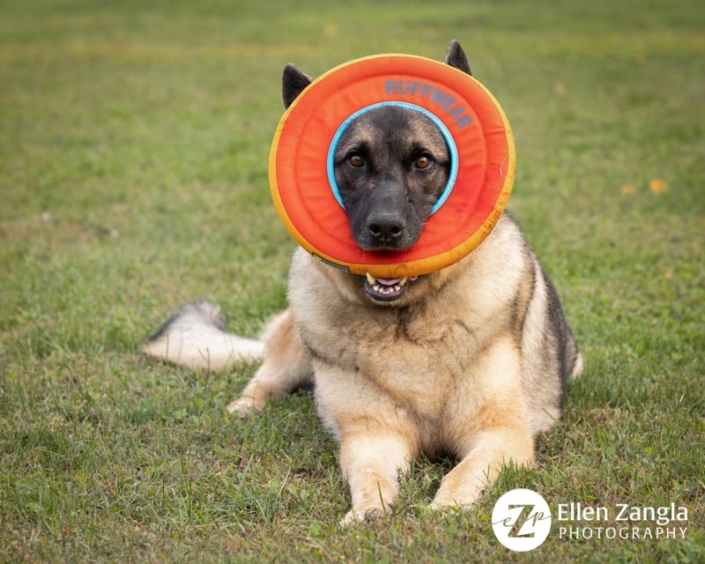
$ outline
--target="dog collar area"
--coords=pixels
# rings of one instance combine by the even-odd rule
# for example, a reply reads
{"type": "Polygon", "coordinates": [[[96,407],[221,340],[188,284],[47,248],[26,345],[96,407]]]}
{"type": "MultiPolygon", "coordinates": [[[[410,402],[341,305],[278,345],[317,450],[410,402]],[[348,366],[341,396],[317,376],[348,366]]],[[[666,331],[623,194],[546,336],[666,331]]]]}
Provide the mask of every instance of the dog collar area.
{"type": "Polygon", "coordinates": [[[462,259],[481,243],[499,219],[511,192],[515,169],[515,149],[510,126],[502,109],[488,90],[472,77],[446,64],[411,55],[378,55],[349,62],[333,69],[312,82],[291,105],[279,122],[271,148],[269,172],[272,197],[279,216],[290,234],[304,249],[328,263],[359,275],[369,274],[378,278],[405,278],[440,270],[462,259]],[[333,157],[336,145],[350,124],[367,111],[385,105],[396,105],[422,113],[431,119],[443,135],[451,157],[449,180],[437,202],[416,244],[408,250],[394,252],[363,251],[355,242],[335,179],[333,157]]]}

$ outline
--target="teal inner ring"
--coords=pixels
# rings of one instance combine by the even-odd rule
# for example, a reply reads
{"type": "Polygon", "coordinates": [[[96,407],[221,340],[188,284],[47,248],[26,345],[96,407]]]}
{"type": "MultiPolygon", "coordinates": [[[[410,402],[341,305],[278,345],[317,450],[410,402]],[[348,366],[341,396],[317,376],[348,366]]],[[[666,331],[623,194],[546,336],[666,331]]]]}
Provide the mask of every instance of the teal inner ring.
{"type": "Polygon", "coordinates": [[[448,198],[453,189],[457,177],[458,167],[458,154],[456,145],[450,132],[443,122],[431,112],[419,106],[404,102],[381,102],[366,107],[359,110],[346,119],[337,130],[330,144],[327,160],[327,173],[330,186],[334,196],[341,208],[345,209],[335,176],[335,152],[339,141],[341,137],[353,121],[368,111],[385,106],[397,106],[420,112],[433,121],[445,139],[450,155],[450,172],[446,186],[431,210],[431,215],[438,211],[448,198]]]}

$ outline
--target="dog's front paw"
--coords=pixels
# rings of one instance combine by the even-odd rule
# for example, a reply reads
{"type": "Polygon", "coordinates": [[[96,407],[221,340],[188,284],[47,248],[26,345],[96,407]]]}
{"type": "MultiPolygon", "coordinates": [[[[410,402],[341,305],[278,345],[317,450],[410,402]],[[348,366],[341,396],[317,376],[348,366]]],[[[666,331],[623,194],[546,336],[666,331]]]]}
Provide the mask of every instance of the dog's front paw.
{"type": "Polygon", "coordinates": [[[483,491],[481,487],[459,488],[444,487],[442,486],[436,494],[432,502],[428,507],[434,511],[454,511],[471,509],[483,491]]]}
{"type": "Polygon", "coordinates": [[[391,514],[395,507],[393,503],[389,503],[386,508],[384,508],[377,504],[373,505],[359,505],[352,508],[340,522],[340,525],[344,527],[349,527],[367,521],[372,521],[391,514]]]}
{"type": "Polygon", "coordinates": [[[428,505],[428,509],[436,512],[451,513],[470,509],[472,507],[472,503],[468,503],[462,504],[455,501],[450,502],[434,500],[432,503],[428,505]]]}
{"type": "Polygon", "coordinates": [[[246,416],[259,410],[261,407],[254,398],[247,396],[241,396],[241,397],[227,405],[226,409],[230,415],[239,416],[246,416]]]}

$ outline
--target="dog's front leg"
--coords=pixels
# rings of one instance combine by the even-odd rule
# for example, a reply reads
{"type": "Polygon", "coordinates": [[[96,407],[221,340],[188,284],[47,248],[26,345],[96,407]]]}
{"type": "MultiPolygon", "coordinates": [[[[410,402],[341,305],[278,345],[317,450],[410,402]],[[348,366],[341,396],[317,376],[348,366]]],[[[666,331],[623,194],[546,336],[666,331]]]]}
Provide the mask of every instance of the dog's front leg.
{"type": "Polygon", "coordinates": [[[340,461],[343,474],[349,485],[352,501],[352,507],[340,524],[349,525],[363,520],[368,517],[383,515],[393,510],[399,487],[398,472],[407,472],[413,452],[413,447],[409,438],[382,428],[375,429],[376,425],[351,432],[341,432],[340,461]]]}
{"type": "Polygon", "coordinates": [[[465,507],[474,503],[484,489],[496,479],[503,465],[512,463],[518,466],[532,466],[534,459],[534,440],[530,427],[521,375],[520,350],[510,337],[497,339],[483,355],[466,382],[471,387],[464,391],[468,397],[474,387],[476,402],[464,402],[462,394],[458,394],[459,401],[449,404],[450,432],[452,447],[461,462],[444,477],[431,505],[435,509],[452,506],[465,507]]]}
{"type": "Polygon", "coordinates": [[[528,429],[514,428],[499,428],[485,431],[475,439],[475,445],[456,467],[444,477],[431,505],[431,509],[440,509],[448,507],[467,507],[473,504],[485,488],[496,479],[502,467],[511,462],[519,466],[532,466],[534,458],[533,439],[528,429]]]}
{"type": "Polygon", "coordinates": [[[239,398],[228,405],[227,410],[232,414],[243,414],[262,408],[267,400],[280,398],[298,388],[312,386],[313,371],[308,352],[295,325],[290,311],[286,310],[271,321],[265,330],[262,339],[265,344],[264,359],[263,363],[246,387],[239,398]]]}

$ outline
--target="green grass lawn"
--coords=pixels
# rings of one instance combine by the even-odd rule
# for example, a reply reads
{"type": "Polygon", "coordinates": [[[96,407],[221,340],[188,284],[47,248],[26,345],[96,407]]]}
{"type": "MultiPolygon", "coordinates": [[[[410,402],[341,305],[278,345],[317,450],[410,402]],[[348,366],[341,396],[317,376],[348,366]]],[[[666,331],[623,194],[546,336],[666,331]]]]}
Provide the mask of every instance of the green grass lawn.
{"type": "Polygon", "coordinates": [[[705,256],[705,9],[701,0],[610,0],[339,3],[305,0],[296,3],[211,0],[192,2],[0,1],[0,562],[378,561],[383,562],[562,561],[705,562],[705,256]],[[281,111],[280,74],[288,61],[315,75],[352,58],[383,52],[410,53],[440,59],[452,37],[462,42],[477,77],[496,94],[511,120],[517,142],[518,176],[509,206],[556,283],[587,361],[585,375],[570,386],[564,420],[538,442],[537,468],[506,472],[472,512],[437,516],[423,510],[452,462],[420,460],[403,480],[401,501],[394,516],[346,531],[336,527],[350,503],[338,471],[335,445],[321,428],[309,395],[295,394],[251,419],[231,420],[224,410],[256,368],[248,365],[231,373],[194,372],[153,362],[138,353],[141,341],[184,301],[207,298],[221,305],[235,332],[255,336],[269,316],[284,307],[287,264],[294,245],[276,217],[266,183],[269,145],[281,111]],[[491,534],[490,515],[496,498],[516,486],[538,490],[555,510],[560,503],[579,502],[586,506],[686,506],[690,513],[686,540],[560,540],[556,526],[543,546],[523,556],[504,549],[491,534]]]}

